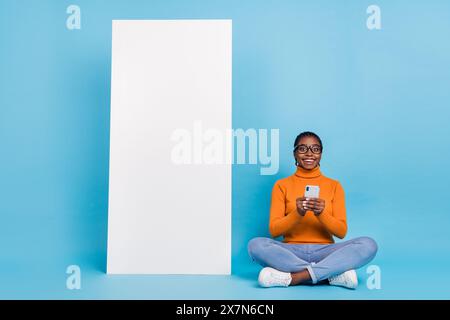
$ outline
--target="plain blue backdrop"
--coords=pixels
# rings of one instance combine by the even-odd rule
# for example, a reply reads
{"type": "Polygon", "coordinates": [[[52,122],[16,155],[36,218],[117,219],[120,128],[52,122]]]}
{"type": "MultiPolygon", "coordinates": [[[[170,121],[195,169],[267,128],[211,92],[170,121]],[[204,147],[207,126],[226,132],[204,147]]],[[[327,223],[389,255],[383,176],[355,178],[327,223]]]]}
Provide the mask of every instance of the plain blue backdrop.
{"type": "Polygon", "coordinates": [[[450,298],[448,267],[450,260],[450,204],[449,200],[450,120],[450,3],[446,1],[243,1],[134,1],[114,0],[34,1],[0,0],[0,298],[42,298],[235,299],[337,299],[450,298]],[[280,129],[280,170],[276,175],[260,176],[260,165],[233,165],[232,276],[109,276],[105,275],[107,227],[111,44],[111,19],[233,19],[233,128],[280,129]],[[261,289],[256,282],[259,266],[251,263],[246,248],[248,240],[256,236],[267,236],[271,188],[276,180],[295,172],[292,147],[295,136],[305,130],[315,131],[325,144],[320,168],[324,174],[341,182],[345,190],[349,231],[346,239],[363,235],[374,237],[379,245],[378,255],[372,262],[380,267],[382,289],[370,291],[365,284],[367,277],[365,268],[358,270],[361,283],[357,291],[326,286],[261,289]],[[82,290],[67,290],[65,267],[78,264],[82,272],[82,290]],[[373,3],[381,7],[382,30],[368,30],[366,9],[373,3]],[[68,30],[66,9],[71,3],[81,7],[81,30],[68,30]]]}

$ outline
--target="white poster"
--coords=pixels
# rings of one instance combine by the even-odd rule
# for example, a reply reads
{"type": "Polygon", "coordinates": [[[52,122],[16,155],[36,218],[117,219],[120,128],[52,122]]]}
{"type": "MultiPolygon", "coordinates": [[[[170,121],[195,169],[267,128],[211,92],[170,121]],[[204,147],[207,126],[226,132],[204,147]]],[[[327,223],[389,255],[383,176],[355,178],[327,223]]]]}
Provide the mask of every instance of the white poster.
{"type": "Polygon", "coordinates": [[[231,274],[231,161],[229,132],[232,127],[232,86],[232,20],[117,20],[113,22],[112,43],[112,63],[108,233],[107,274],[231,274]]]}

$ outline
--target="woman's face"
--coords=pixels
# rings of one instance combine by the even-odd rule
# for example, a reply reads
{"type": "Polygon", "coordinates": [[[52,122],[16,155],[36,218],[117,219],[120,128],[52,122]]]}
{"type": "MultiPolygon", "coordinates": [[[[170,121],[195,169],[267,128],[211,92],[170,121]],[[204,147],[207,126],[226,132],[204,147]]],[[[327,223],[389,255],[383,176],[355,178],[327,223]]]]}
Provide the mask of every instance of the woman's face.
{"type": "Polygon", "coordinates": [[[303,148],[298,147],[294,152],[294,156],[299,166],[303,168],[308,170],[313,169],[318,165],[321,159],[321,153],[313,153],[311,149],[320,145],[319,141],[314,137],[302,137],[297,144],[297,146],[303,145],[303,148]],[[310,147],[306,153],[300,153],[299,151],[304,148],[304,146],[310,147]]]}

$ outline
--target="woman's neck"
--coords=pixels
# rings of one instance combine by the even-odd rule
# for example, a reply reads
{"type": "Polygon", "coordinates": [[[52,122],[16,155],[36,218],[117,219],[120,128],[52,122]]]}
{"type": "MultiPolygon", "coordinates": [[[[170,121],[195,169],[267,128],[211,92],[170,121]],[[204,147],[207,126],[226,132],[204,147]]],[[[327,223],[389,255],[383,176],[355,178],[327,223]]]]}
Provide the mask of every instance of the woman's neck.
{"type": "Polygon", "coordinates": [[[297,169],[295,175],[302,178],[315,178],[321,176],[320,166],[316,166],[315,168],[309,170],[299,166],[297,166],[297,169]]]}

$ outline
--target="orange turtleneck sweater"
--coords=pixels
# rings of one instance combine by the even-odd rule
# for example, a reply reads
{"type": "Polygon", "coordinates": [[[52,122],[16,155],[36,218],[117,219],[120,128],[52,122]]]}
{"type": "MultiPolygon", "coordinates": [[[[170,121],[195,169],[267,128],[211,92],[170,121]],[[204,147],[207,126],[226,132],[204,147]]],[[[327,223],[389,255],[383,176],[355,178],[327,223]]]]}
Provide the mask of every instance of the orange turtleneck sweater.
{"type": "Polygon", "coordinates": [[[307,170],[298,166],[295,174],[283,179],[276,181],[272,191],[270,214],[269,230],[272,237],[284,236],[283,242],[288,243],[334,243],[333,235],[339,238],[344,238],[347,232],[346,215],[344,191],[339,181],[328,178],[321,174],[320,167],[318,166],[311,170],[307,170]],[[312,211],[308,211],[303,217],[297,212],[296,203],[296,198],[304,196],[304,192],[306,184],[311,185],[318,185],[320,188],[319,198],[325,199],[325,208],[319,216],[315,216],[312,211]]]}

